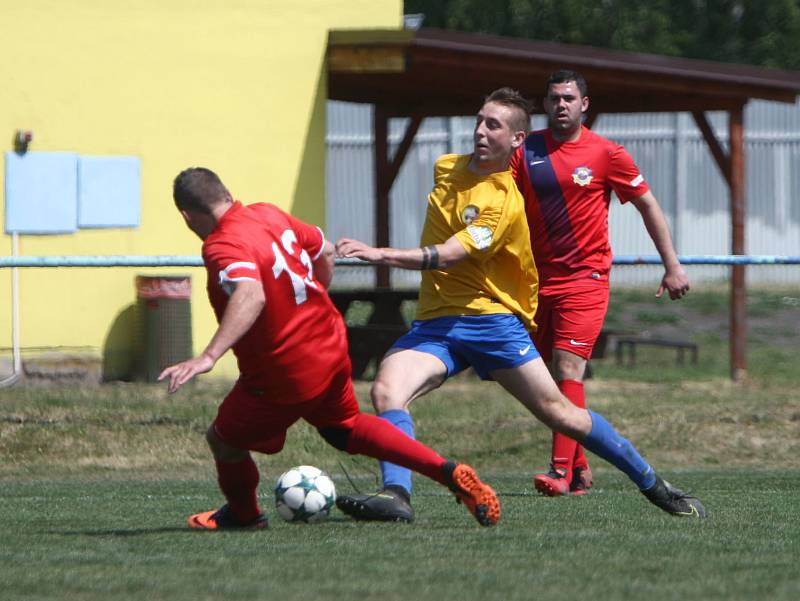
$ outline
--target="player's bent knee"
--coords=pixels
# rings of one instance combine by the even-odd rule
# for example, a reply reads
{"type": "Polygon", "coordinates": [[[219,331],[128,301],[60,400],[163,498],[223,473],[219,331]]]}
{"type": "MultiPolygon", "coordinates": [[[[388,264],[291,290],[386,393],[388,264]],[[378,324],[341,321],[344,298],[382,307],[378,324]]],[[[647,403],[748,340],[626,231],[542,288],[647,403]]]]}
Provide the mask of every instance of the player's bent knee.
{"type": "Polygon", "coordinates": [[[586,361],[582,359],[572,358],[568,359],[560,359],[555,362],[555,368],[556,378],[558,381],[569,380],[574,380],[579,382],[583,382],[583,377],[586,370],[586,361]]]}
{"type": "Polygon", "coordinates": [[[341,451],[347,451],[347,447],[352,430],[347,428],[326,427],[318,429],[319,433],[328,444],[341,451]]]}
{"type": "Polygon", "coordinates": [[[405,403],[392,394],[392,389],[379,381],[375,381],[371,389],[371,398],[373,406],[378,414],[388,411],[405,408],[405,403]]]}
{"type": "Polygon", "coordinates": [[[230,446],[220,439],[216,432],[213,423],[206,432],[206,440],[216,460],[228,463],[233,463],[238,462],[244,459],[248,456],[249,452],[246,450],[230,446]]]}

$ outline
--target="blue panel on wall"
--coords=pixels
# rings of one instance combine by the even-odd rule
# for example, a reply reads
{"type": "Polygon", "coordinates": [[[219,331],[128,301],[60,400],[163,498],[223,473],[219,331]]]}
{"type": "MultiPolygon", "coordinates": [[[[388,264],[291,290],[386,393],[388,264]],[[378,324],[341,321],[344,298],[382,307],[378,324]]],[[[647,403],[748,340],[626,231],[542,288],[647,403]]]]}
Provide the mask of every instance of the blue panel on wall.
{"type": "Polygon", "coordinates": [[[141,190],[140,177],[140,161],[139,157],[117,156],[80,156],[79,163],[78,226],[82,228],[137,227],[140,222],[141,190]]]}
{"type": "Polygon", "coordinates": [[[23,154],[5,152],[5,196],[6,200],[5,227],[7,233],[42,234],[70,233],[77,230],[77,193],[78,155],[74,153],[58,152],[30,152],[23,154]]]}

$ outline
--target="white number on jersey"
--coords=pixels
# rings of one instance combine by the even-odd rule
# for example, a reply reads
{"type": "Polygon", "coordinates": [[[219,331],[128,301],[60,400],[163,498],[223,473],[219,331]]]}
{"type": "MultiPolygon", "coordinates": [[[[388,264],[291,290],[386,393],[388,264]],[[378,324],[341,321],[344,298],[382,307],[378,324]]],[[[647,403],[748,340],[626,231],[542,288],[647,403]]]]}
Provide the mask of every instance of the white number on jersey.
{"type": "MultiPolygon", "coordinates": [[[[311,259],[305,249],[299,249],[299,260],[307,269],[308,273],[305,279],[291,270],[283,253],[277,243],[273,241],[272,248],[275,259],[273,266],[273,274],[276,279],[284,272],[288,273],[293,287],[295,300],[297,305],[304,303],[307,299],[307,292],[306,287],[317,288],[316,284],[313,280],[313,267],[311,259]]],[[[295,245],[297,241],[296,234],[290,229],[286,229],[281,236],[281,243],[286,253],[290,256],[295,256],[295,245]]]]}

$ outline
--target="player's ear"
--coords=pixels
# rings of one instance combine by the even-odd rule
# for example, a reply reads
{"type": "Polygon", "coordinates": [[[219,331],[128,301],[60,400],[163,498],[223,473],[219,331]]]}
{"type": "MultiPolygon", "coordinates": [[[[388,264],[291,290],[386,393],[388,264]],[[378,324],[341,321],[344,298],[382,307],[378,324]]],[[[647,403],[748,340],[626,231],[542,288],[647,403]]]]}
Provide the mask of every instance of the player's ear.
{"type": "Polygon", "coordinates": [[[588,110],[590,101],[588,96],[583,96],[581,99],[581,109],[582,113],[586,113],[588,110]]]}
{"type": "Polygon", "coordinates": [[[513,149],[520,147],[524,142],[527,133],[523,130],[518,131],[514,132],[512,139],[511,145],[513,149]]]}

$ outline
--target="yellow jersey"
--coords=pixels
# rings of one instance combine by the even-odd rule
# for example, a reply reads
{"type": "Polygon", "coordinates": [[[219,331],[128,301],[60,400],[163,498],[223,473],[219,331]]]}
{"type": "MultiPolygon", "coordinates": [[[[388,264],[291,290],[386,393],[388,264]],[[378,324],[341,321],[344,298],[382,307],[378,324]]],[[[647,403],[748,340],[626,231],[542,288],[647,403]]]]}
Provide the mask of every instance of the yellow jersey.
{"type": "Polygon", "coordinates": [[[429,195],[426,218],[421,238],[421,246],[440,244],[455,235],[469,254],[468,258],[444,270],[423,270],[416,319],[423,320],[446,316],[515,313],[528,329],[535,329],[534,316],[537,304],[538,276],[533,257],[523,199],[515,184],[510,170],[483,176],[471,172],[468,167],[472,155],[442,155],[434,166],[434,188],[429,195]]]}

